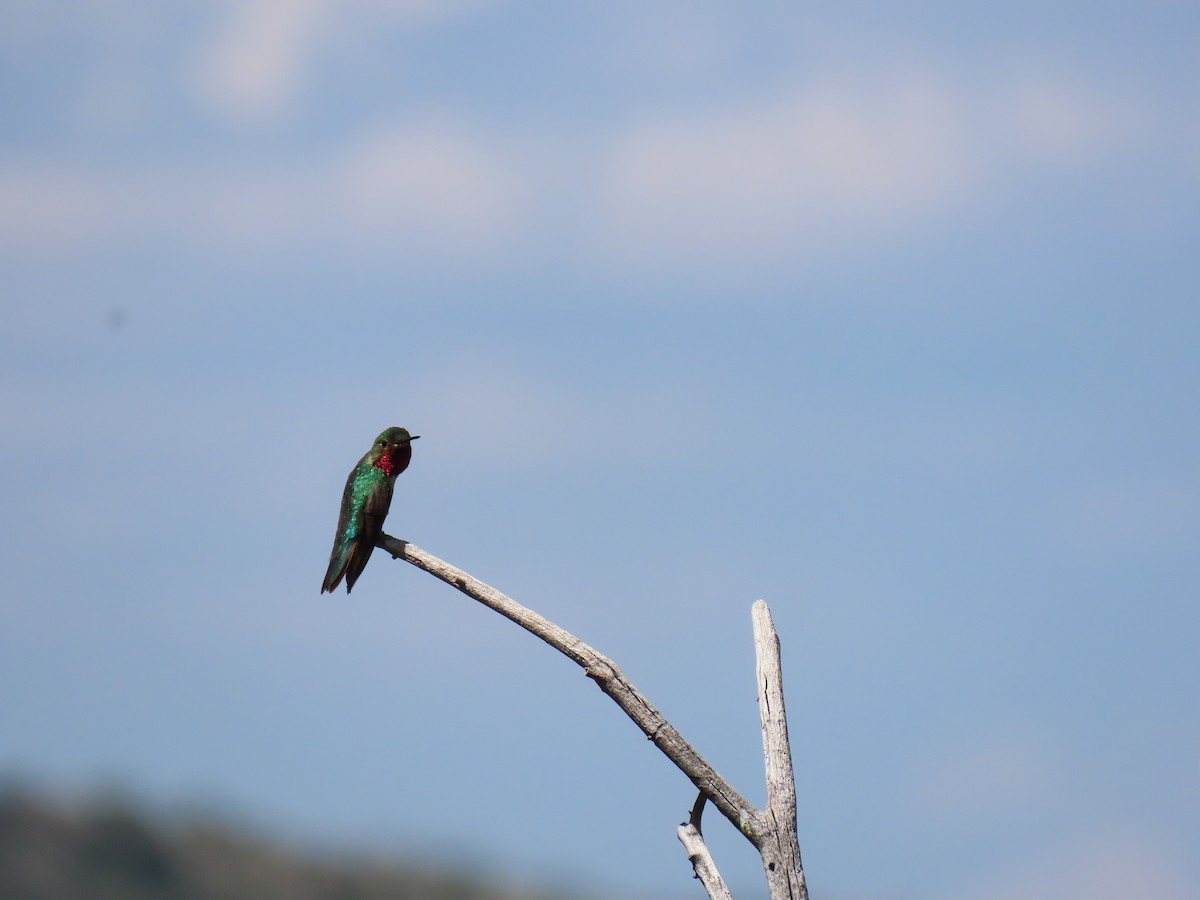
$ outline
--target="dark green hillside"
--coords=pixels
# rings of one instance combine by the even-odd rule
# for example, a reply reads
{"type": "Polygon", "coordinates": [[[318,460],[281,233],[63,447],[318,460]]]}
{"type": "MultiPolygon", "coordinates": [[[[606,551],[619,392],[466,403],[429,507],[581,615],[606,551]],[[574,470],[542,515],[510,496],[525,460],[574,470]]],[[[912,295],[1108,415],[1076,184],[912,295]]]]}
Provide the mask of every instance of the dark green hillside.
{"type": "Polygon", "coordinates": [[[293,900],[565,900],[566,895],[495,887],[481,882],[477,873],[469,877],[409,864],[386,864],[341,858],[307,856],[226,826],[198,820],[161,821],[120,802],[72,806],[55,805],[26,792],[0,794],[0,898],[7,900],[293,900]]]}

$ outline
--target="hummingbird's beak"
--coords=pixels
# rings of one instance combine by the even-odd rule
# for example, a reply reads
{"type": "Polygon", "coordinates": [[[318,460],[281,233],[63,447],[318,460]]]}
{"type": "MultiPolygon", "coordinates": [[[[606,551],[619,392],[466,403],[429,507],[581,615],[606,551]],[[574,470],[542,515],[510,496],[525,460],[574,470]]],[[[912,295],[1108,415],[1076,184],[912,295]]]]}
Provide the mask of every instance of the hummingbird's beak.
{"type": "Polygon", "coordinates": [[[410,437],[410,441],[415,440],[420,438],[420,435],[411,435],[410,437]]]}

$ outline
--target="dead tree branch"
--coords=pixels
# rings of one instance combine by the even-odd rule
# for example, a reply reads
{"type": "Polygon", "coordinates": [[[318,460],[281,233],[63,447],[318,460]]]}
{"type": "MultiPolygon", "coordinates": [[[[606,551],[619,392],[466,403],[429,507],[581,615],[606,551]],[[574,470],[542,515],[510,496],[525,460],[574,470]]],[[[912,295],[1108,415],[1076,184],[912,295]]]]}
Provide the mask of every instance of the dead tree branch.
{"type": "Polygon", "coordinates": [[[677,830],[678,837],[688,853],[688,858],[692,865],[695,877],[701,882],[711,900],[732,900],[732,896],[715,864],[701,831],[701,820],[704,806],[708,798],[701,792],[693,807],[688,821],[681,824],[677,830]]]}
{"type": "MultiPolygon", "coordinates": [[[[521,626],[575,662],[628,715],[644,734],[673,762],[707,799],[758,849],[763,858],[772,900],[807,900],[796,837],[794,785],[791,789],[790,820],[786,801],[787,791],[777,783],[778,778],[791,777],[778,662],[778,637],[774,637],[774,675],[764,674],[761,651],[759,655],[760,691],[765,680],[774,686],[769,698],[773,719],[772,751],[768,751],[768,797],[784,798],[763,812],[752,805],[701,756],[625,676],[614,662],[574,635],[479,580],[414,545],[384,534],[377,543],[385,551],[431,574],[521,626]],[[781,765],[779,752],[787,758],[786,771],[781,765]],[[782,744],[777,740],[782,723],[782,744]],[[772,795],[773,778],[777,784],[772,795]]],[[[759,606],[764,611],[768,625],[771,621],[764,602],[755,603],[757,644],[759,606]]],[[[767,720],[764,712],[764,743],[767,720]]]]}
{"type": "Polygon", "coordinates": [[[769,609],[764,601],[757,600],[752,609],[760,715],[762,729],[767,793],[766,815],[770,823],[766,833],[770,836],[759,847],[772,897],[778,896],[806,900],[808,896],[796,831],[796,794],[783,693],[780,644],[769,609]]]}

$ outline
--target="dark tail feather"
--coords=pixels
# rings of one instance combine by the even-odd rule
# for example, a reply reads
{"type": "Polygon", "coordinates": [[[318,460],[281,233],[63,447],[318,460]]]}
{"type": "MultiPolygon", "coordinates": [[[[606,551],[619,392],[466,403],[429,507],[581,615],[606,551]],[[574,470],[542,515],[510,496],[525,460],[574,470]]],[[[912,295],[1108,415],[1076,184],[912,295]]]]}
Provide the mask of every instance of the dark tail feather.
{"type": "MultiPolygon", "coordinates": [[[[354,544],[344,547],[335,547],[331,556],[328,568],[323,583],[321,592],[333,592],[341,581],[347,570],[348,564],[351,560],[354,544]]],[[[347,592],[357,576],[347,580],[347,592]]]]}
{"type": "Polygon", "coordinates": [[[364,569],[374,549],[373,545],[360,540],[356,545],[348,560],[345,570],[347,592],[348,594],[364,569]]]}

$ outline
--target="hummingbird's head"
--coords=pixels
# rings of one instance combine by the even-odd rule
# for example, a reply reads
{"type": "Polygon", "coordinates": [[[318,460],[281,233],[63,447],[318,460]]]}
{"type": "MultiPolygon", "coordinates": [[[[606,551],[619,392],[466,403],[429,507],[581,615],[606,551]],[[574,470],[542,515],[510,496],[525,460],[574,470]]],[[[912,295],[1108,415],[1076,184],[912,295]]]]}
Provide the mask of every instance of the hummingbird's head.
{"type": "Polygon", "coordinates": [[[412,440],[418,439],[420,435],[411,435],[405,428],[393,426],[386,429],[375,439],[373,450],[390,455],[394,450],[407,448],[412,440]]]}
{"type": "Polygon", "coordinates": [[[371,449],[364,459],[386,472],[389,477],[397,475],[407,467],[411,458],[411,441],[417,439],[419,435],[410,435],[406,429],[393,426],[383,431],[376,439],[371,449]]]}

